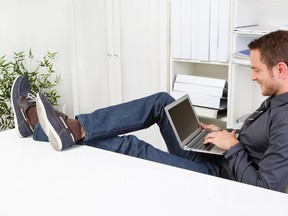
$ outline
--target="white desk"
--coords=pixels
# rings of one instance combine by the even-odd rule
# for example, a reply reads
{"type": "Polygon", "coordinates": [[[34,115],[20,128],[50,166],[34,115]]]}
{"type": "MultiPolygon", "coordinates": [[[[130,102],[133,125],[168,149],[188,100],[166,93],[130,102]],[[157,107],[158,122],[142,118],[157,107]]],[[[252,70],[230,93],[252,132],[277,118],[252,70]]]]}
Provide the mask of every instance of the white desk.
{"type": "Polygon", "coordinates": [[[135,216],[142,215],[148,216],[155,215],[195,215],[190,211],[195,211],[201,215],[275,215],[279,216],[288,214],[288,195],[239,183],[176,168],[85,146],[76,147],[66,151],[60,152],[54,151],[49,143],[36,142],[29,138],[19,138],[13,129],[5,132],[0,132],[0,169],[1,173],[0,182],[0,215],[7,216],[13,215],[26,216],[74,216],[131,215],[135,216]],[[215,210],[217,206],[222,206],[220,210],[215,210]],[[194,186],[195,182],[199,185],[194,186]]]}

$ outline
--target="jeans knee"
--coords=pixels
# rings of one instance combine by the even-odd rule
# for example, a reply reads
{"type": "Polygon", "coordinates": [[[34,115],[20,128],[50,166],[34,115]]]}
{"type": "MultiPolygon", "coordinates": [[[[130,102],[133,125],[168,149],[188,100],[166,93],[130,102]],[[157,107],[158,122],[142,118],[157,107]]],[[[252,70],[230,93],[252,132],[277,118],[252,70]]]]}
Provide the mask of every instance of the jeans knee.
{"type": "Polygon", "coordinates": [[[166,104],[169,104],[173,102],[174,101],[176,100],[168,93],[166,92],[159,92],[157,96],[159,96],[156,98],[158,98],[166,104]]]}

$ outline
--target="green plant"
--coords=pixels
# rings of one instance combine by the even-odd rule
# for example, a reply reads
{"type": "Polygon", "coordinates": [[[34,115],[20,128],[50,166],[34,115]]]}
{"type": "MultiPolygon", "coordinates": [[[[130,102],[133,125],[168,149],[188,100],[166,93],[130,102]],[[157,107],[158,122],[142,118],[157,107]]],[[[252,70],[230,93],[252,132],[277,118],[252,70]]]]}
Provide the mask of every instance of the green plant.
{"type": "Polygon", "coordinates": [[[60,76],[54,71],[53,66],[53,61],[57,53],[55,52],[47,52],[44,56],[40,61],[36,60],[30,49],[27,55],[23,52],[14,53],[13,60],[11,61],[7,61],[5,56],[0,57],[0,131],[7,129],[14,128],[14,116],[11,104],[10,93],[14,80],[17,76],[22,75],[27,76],[29,80],[31,88],[31,93],[34,94],[40,92],[44,94],[49,102],[54,106],[57,106],[57,99],[60,97],[57,92],[55,88],[60,81],[60,76]]]}

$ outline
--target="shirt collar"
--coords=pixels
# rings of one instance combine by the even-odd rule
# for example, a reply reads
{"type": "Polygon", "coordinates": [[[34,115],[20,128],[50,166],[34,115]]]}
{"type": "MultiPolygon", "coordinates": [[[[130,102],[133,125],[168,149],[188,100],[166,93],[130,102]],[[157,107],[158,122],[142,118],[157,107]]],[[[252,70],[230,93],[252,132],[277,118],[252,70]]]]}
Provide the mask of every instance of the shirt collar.
{"type": "Polygon", "coordinates": [[[288,103],[288,92],[286,93],[284,93],[277,96],[274,96],[271,100],[271,107],[273,110],[273,108],[281,106],[288,103]]]}

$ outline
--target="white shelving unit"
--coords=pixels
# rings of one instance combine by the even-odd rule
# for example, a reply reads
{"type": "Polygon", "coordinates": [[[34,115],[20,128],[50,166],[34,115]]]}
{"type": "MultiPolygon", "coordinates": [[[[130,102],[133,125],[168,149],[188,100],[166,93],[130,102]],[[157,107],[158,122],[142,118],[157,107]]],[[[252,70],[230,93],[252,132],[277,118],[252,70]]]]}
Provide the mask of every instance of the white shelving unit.
{"type": "MultiPolygon", "coordinates": [[[[173,83],[176,75],[179,74],[192,75],[206,77],[216,78],[221,79],[228,80],[228,64],[226,63],[208,62],[204,63],[199,61],[175,59],[171,58],[170,63],[171,68],[170,69],[171,73],[170,74],[170,92],[174,91],[173,90],[173,83]]],[[[226,127],[227,118],[225,117],[224,117],[220,119],[215,119],[207,118],[204,116],[200,116],[200,119],[204,121],[202,122],[209,123],[213,123],[217,122],[218,125],[219,123],[222,127],[226,127]]]]}
{"type": "MultiPolygon", "coordinates": [[[[230,4],[231,13],[230,17],[229,34],[229,59],[225,62],[210,60],[206,61],[194,59],[187,59],[181,58],[181,46],[183,49],[183,40],[179,50],[175,49],[175,42],[173,37],[177,37],[181,39],[181,28],[183,31],[183,23],[174,32],[175,26],[175,17],[173,19],[173,9],[175,14],[175,8],[171,8],[171,45],[170,66],[170,93],[173,89],[173,83],[177,74],[195,75],[200,76],[224,79],[228,80],[228,95],[227,118],[221,119],[209,119],[205,118],[205,122],[220,123],[223,127],[236,128],[240,128],[242,124],[241,118],[254,111],[265,98],[261,94],[258,84],[251,81],[251,75],[250,60],[242,61],[238,61],[233,57],[233,53],[241,50],[248,49],[247,44],[254,39],[259,37],[265,33],[241,31],[238,28],[235,32],[236,27],[248,26],[253,25],[263,26],[268,30],[277,30],[280,26],[288,24],[288,16],[287,12],[288,4],[288,0],[231,0],[230,4]],[[180,57],[172,54],[176,51],[180,53],[180,57]],[[176,34],[178,30],[180,33],[176,34]]],[[[175,7],[175,1],[171,0],[171,7],[175,7]]],[[[177,8],[176,14],[181,13],[181,9],[177,8]]],[[[218,4],[222,4],[224,0],[217,0],[218,4]]],[[[182,23],[180,16],[177,21],[182,23]]],[[[196,0],[190,0],[193,5],[196,0]]],[[[180,0],[180,2],[184,2],[189,0],[180,0]]],[[[213,0],[211,0],[210,5],[213,0]]]]}
{"type": "Polygon", "coordinates": [[[279,29],[279,27],[288,23],[288,16],[286,10],[288,7],[288,0],[234,0],[233,5],[233,17],[231,37],[231,47],[232,49],[230,58],[229,73],[229,84],[230,84],[228,104],[227,127],[236,128],[240,128],[243,122],[243,117],[244,117],[251,113],[260,106],[261,102],[266,98],[262,96],[258,83],[251,81],[251,74],[250,61],[241,61],[240,63],[233,58],[233,53],[247,48],[248,43],[270,31],[273,31],[279,29]],[[244,28],[236,28],[243,26],[249,26],[251,25],[259,25],[264,31],[248,31],[244,28]]]}
{"type": "MultiPolygon", "coordinates": [[[[173,90],[173,85],[176,75],[179,74],[199,76],[220,79],[229,80],[229,58],[231,23],[229,19],[232,8],[232,3],[228,0],[219,0],[215,6],[216,1],[204,0],[171,0],[170,8],[171,16],[171,24],[170,35],[171,39],[170,70],[170,84],[169,89],[172,94],[173,90]],[[212,27],[210,26],[215,25],[213,29],[216,29],[215,40],[211,35],[205,35],[213,31],[212,27]],[[225,29],[226,33],[222,34],[218,29],[225,29]],[[216,44],[216,54],[212,55],[213,50],[216,44]],[[222,49],[217,48],[217,44],[224,48],[222,49]],[[207,43],[209,51],[207,56],[207,43]],[[215,24],[215,20],[219,20],[218,23],[215,24]],[[216,12],[214,7],[218,8],[216,12]],[[215,19],[212,14],[216,15],[215,19]],[[228,37],[228,41],[224,39],[228,37]],[[207,32],[207,25],[209,29],[207,32]]],[[[201,120],[206,123],[215,123],[219,124],[223,127],[226,127],[227,118],[215,119],[209,118],[204,116],[200,116],[201,120]]]]}

